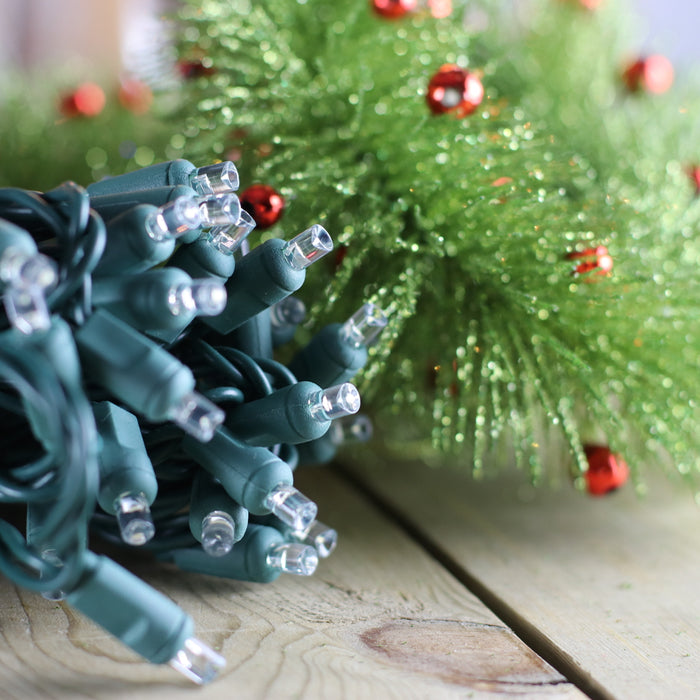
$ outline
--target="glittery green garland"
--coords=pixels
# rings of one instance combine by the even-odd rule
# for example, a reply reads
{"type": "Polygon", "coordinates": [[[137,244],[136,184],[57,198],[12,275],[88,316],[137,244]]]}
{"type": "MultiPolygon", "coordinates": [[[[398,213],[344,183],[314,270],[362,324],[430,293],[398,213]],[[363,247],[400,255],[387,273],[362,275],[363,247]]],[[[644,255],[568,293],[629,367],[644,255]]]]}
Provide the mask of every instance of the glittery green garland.
{"type": "Polygon", "coordinates": [[[363,1],[332,3],[321,0],[201,0],[184,8],[181,56],[203,58],[214,72],[189,82],[179,119],[184,125],[185,155],[199,161],[236,154],[244,182],[261,181],[275,186],[289,201],[284,217],[270,235],[290,235],[317,218],[348,251],[342,262],[310,275],[312,317],[317,325],[370,299],[392,311],[390,323],[363,377],[362,393],[381,417],[385,440],[415,447],[432,432],[433,447],[466,454],[477,474],[484,468],[484,458],[503,436],[537,479],[544,469],[533,446],[543,437],[542,419],[562,431],[575,456],[575,473],[587,468],[581,443],[599,439],[622,451],[634,467],[654,453],[669,451],[682,474],[695,470],[698,373],[698,228],[700,209],[681,163],[693,156],[674,140],[689,129],[676,93],[659,97],[626,95],[621,88],[614,13],[589,13],[549,0],[533,5],[525,24],[492,12],[490,29],[472,33],[459,12],[443,21],[425,14],[393,23],[375,16],[363,1]],[[444,62],[482,71],[487,97],[475,114],[463,120],[430,114],[423,99],[429,78],[444,62]],[[567,252],[606,245],[615,262],[613,276],[575,276],[567,252]]]}

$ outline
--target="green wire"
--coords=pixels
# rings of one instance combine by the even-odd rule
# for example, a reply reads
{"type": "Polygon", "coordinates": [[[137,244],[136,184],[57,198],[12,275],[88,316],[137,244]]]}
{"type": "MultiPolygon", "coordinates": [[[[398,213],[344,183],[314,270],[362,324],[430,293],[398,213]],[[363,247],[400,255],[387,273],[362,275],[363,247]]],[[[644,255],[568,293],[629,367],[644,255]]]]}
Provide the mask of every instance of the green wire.
{"type": "Polygon", "coordinates": [[[216,348],[225,358],[229,360],[240,370],[259,396],[266,396],[273,393],[273,388],[269,380],[259,365],[254,360],[244,353],[236,348],[220,346],[216,348]]]}
{"type": "Polygon", "coordinates": [[[269,358],[262,358],[258,357],[253,359],[260,367],[263,370],[277,380],[281,386],[278,387],[289,385],[296,384],[298,381],[294,374],[284,365],[276,361],[269,358]]]}
{"type": "Polygon", "coordinates": [[[245,398],[242,390],[237,387],[229,386],[221,386],[205,391],[204,394],[208,399],[215,403],[244,403],[245,398]]]}
{"type": "Polygon", "coordinates": [[[27,465],[12,470],[0,480],[0,488],[5,500],[22,500],[27,503],[44,504],[45,513],[31,546],[11,523],[0,520],[0,571],[17,584],[34,591],[49,592],[74,584],[79,576],[81,556],[86,545],[88,518],[94,510],[98,485],[97,436],[89,404],[81,388],[64,386],[49,360],[21,338],[19,344],[14,330],[0,334],[0,377],[14,387],[32,415],[41,416],[41,441],[47,451],[45,456],[27,465]],[[44,547],[52,549],[63,565],[57,568],[39,558],[44,547]]]}

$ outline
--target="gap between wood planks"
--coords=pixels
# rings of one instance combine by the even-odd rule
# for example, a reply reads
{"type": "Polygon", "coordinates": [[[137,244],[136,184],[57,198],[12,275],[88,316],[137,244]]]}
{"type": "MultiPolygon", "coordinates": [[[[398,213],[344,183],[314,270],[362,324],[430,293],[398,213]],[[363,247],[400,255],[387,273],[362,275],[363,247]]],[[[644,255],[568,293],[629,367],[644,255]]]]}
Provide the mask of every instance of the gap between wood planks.
{"type": "Polygon", "coordinates": [[[431,557],[448,571],[498,617],[527,645],[560,673],[571,683],[593,700],[615,700],[614,696],[575,663],[568,654],[561,649],[532,624],[475,577],[462,565],[441,548],[439,544],[426,533],[400,510],[386,500],[355,472],[340,463],[335,463],[331,468],[342,479],[385,513],[410,538],[424,549],[431,557]]]}

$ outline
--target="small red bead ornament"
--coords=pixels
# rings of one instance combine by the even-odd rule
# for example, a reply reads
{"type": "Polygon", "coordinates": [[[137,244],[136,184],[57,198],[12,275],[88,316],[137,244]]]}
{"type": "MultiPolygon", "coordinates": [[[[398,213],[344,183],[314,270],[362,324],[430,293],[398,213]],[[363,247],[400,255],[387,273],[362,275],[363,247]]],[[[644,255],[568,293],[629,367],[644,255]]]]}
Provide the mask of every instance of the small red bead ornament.
{"type": "Polygon", "coordinates": [[[629,477],[629,468],[625,461],[618,455],[613,453],[607,446],[599,445],[585,445],[584,450],[588,463],[588,469],[584,475],[588,493],[595,496],[604,495],[624,485],[629,477]]]}
{"type": "Polygon", "coordinates": [[[445,64],[430,79],[426,96],[426,100],[432,113],[437,115],[447,113],[454,113],[461,118],[473,113],[484,98],[484,89],[480,80],[473,74],[454,64],[445,64]]]}
{"type": "Polygon", "coordinates": [[[418,4],[418,0],[370,0],[370,4],[373,10],[378,14],[387,18],[394,19],[402,17],[417,10],[418,4]]]}
{"type": "Polygon", "coordinates": [[[97,116],[103,109],[106,103],[105,93],[99,85],[91,82],[85,82],[78,87],[72,92],[62,97],[59,106],[61,112],[65,117],[72,118],[80,116],[91,117],[97,116]]]}
{"type": "MultiPolygon", "coordinates": [[[[594,248],[588,248],[584,250],[571,252],[565,257],[569,260],[581,260],[572,272],[573,275],[581,275],[589,273],[594,273],[598,275],[610,275],[613,267],[613,260],[605,246],[600,245],[594,248]]],[[[592,281],[590,278],[586,281],[592,281]]]]}
{"type": "Polygon", "coordinates": [[[256,184],[247,188],[240,196],[240,201],[242,208],[248,212],[255,221],[257,229],[263,229],[268,228],[276,223],[280,218],[284,208],[285,202],[283,198],[275,189],[268,185],[262,184],[256,184]]]}
{"type": "Polygon", "coordinates": [[[201,59],[193,59],[189,60],[180,60],[177,64],[177,69],[182,78],[187,80],[210,76],[216,73],[216,70],[213,66],[206,63],[201,59]]]}
{"type": "Polygon", "coordinates": [[[649,93],[658,94],[666,92],[673,85],[674,75],[673,66],[667,58],[661,55],[652,55],[645,58],[641,58],[628,65],[623,74],[623,80],[630,92],[644,91],[649,93]]]}

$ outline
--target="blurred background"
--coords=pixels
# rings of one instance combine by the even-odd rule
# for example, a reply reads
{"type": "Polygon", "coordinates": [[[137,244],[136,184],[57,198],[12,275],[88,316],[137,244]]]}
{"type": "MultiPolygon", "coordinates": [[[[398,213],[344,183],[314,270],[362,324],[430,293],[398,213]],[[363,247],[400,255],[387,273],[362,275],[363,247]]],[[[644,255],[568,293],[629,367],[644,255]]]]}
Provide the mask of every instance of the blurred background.
{"type": "MultiPolygon", "coordinates": [[[[112,73],[147,66],[162,49],[162,32],[158,30],[157,18],[177,4],[172,0],[0,0],[0,71],[6,71],[16,67],[41,69],[78,61],[97,63],[103,71],[112,73]]],[[[664,53],[682,70],[700,59],[700,2],[696,0],[630,0],[630,4],[642,21],[643,51],[664,53]]],[[[515,3],[521,0],[504,0],[515,3]]]]}
{"type": "Polygon", "coordinates": [[[696,63],[700,57],[700,2],[696,0],[633,0],[633,5],[642,20],[646,39],[645,50],[663,53],[680,67],[696,63]]]}
{"type": "Polygon", "coordinates": [[[159,18],[177,3],[166,0],[0,0],[0,70],[53,68],[63,65],[74,68],[81,63],[89,63],[108,74],[131,69],[134,62],[146,63],[148,55],[157,51],[162,42],[159,18]]]}

